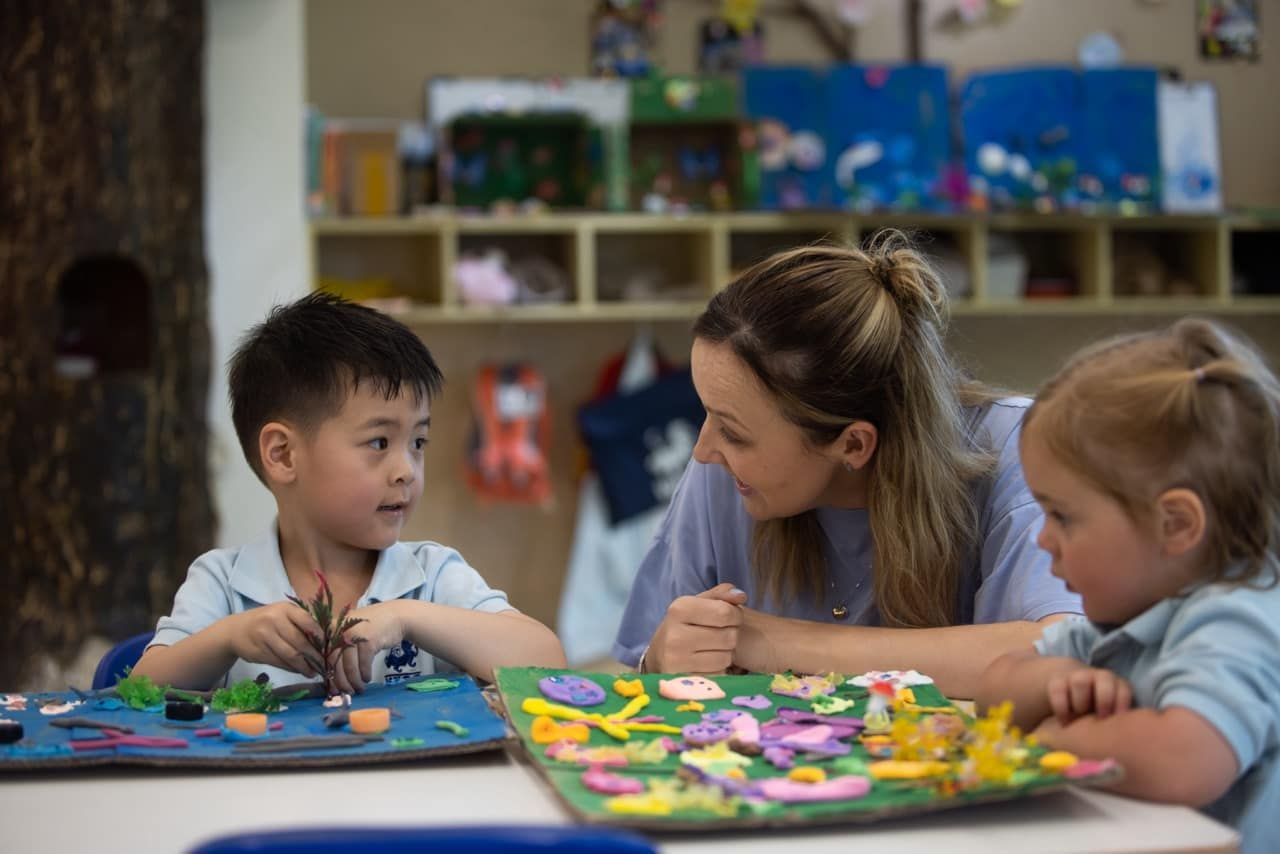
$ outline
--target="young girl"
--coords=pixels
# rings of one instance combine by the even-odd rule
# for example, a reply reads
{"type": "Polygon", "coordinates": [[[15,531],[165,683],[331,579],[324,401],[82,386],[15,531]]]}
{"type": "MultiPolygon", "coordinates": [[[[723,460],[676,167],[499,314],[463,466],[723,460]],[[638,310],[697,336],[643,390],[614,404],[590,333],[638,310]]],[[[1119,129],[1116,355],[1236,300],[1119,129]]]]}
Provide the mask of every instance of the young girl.
{"type": "Polygon", "coordinates": [[[997,658],[984,674],[977,699],[981,708],[1012,699],[1016,722],[1049,746],[1089,757],[1116,757],[1126,772],[1116,790],[1147,799],[1193,805],[1241,830],[1245,852],[1280,851],[1280,600],[1277,547],[1280,536],[1280,384],[1255,353],[1208,320],[1185,320],[1164,331],[1135,335],[1100,344],[1076,356],[1046,387],[1025,418],[1020,448],[1027,483],[1046,515],[1039,543],[1053,559],[1053,572],[1082,595],[1085,616],[1050,625],[1032,649],[997,658]]]}

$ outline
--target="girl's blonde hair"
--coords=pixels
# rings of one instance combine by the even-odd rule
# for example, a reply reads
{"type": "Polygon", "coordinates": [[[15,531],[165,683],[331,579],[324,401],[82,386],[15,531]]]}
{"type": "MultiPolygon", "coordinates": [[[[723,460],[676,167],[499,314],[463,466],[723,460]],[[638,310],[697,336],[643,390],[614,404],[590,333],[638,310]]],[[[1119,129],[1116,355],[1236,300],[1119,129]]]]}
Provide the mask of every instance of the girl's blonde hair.
{"type": "Polygon", "coordinates": [[[1255,350],[1208,319],[1185,319],[1164,330],[1124,336],[1097,344],[1076,355],[1044,388],[1024,420],[1024,439],[1031,434],[1058,460],[1098,490],[1116,500],[1136,523],[1148,522],[1155,498],[1170,488],[1188,488],[1197,494],[1206,508],[1206,580],[1260,581],[1267,586],[1276,582],[1276,552],[1280,539],[1280,384],[1255,350]]]}
{"type": "MultiPolygon", "coordinates": [[[[869,519],[874,548],[874,596],[884,626],[923,627],[954,624],[962,569],[972,559],[979,519],[970,482],[992,470],[995,456],[974,444],[966,431],[965,407],[991,402],[997,394],[964,378],[948,356],[943,343],[948,314],[947,294],[937,274],[899,231],[882,231],[863,249],[818,244],[781,252],[753,266],[712,299],[693,327],[696,338],[728,345],[766,387],[785,417],[804,431],[806,441],[815,447],[830,444],[855,420],[867,420],[878,429],[878,446],[869,469],[869,519]]],[[[760,587],[779,603],[806,594],[821,603],[827,579],[820,526],[813,510],[796,516],[757,523],[753,530],[753,569],[760,587]]]]}

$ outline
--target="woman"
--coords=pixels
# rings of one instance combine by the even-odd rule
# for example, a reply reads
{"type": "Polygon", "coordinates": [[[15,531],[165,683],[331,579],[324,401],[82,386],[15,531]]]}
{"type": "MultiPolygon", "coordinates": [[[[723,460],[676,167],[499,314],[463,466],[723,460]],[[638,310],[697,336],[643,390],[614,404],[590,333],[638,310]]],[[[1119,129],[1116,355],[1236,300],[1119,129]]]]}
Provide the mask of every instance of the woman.
{"type": "Polygon", "coordinates": [[[1078,598],[1050,573],[1048,557],[1034,545],[1042,517],[1023,480],[1017,454],[1018,425],[1029,400],[1009,399],[963,377],[944,349],[947,297],[938,276],[898,232],[885,232],[865,250],[816,245],[780,253],[760,263],[714,297],[694,326],[692,377],[707,414],[689,466],[636,577],[613,652],[620,660],[652,672],[782,671],[855,673],[873,669],[916,669],[933,676],[944,693],[971,697],[984,666],[1007,651],[1029,648],[1046,623],[1080,610],[1078,598]]]}

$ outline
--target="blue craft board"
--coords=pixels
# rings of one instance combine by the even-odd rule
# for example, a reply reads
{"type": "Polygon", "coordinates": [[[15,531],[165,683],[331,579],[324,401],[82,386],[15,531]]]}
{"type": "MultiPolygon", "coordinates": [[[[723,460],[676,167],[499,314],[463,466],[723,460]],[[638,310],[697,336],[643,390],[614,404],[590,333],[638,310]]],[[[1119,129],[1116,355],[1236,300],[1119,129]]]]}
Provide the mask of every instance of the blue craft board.
{"type": "MultiPolygon", "coordinates": [[[[782,123],[791,135],[801,132],[813,133],[825,141],[827,134],[826,102],[824,98],[825,82],[818,72],[810,68],[774,66],[747,67],[742,71],[743,111],[754,120],[770,119],[782,123]]],[[[800,170],[790,161],[781,169],[765,169],[765,158],[761,156],[759,205],[763,210],[802,207],[830,207],[834,205],[829,177],[831,168],[830,151],[825,161],[819,168],[800,170]],[[802,204],[788,204],[788,197],[793,197],[802,204]]]]}
{"type": "MultiPolygon", "coordinates": [[[[234,753],[235,742],[215,737],[195,738],[192,730],[166,727],[162,709],[153,712],[99,707],[100,700],[90,700],[63,715],[47,716],[40,713],[41,700],[76,698],[69,692],[30,694],[26,711],[0,710],[0,717],[21,722],[24,727],[24,739],[16,744],[0,745],[0,771],[107,765],[246,768],[330,766],[392,762],[499,749],[508,737],[505,721],[491,709],[474,680],[464,674],[436,674],[429,678],[445,678],[459,682],[458,687],[428,694],[409,690],[405,683],[373,686],[352,698],[351,709],[391,706],[402,718],[393,717],[390,730],[383,734],[384,739],[355,747],[262,754],[234,753]],[[117,747],[87,751],[72,751],[67,745],[68,740],[98,738],[102,734],[96,729],[63,729],[50,724],[59,717],[83,717],[132,727],[135,735],[188,738],[188,748],[117,747]],[[464,737],[436,727],[436,720],[454,721],[469,730],[464,737]],[[423,738],[422,746],[395,748],[391,739],[423,738]]],[[[286,703],[286,710],[269,715],[269,722],[282,722],[283,728],[253,741],[346,733],[350,730],[325,728],[321,717],[330,712],[317,697],[286,703]]],[[[209,708],[199,723],[206,727],[221,726],[224,715],[209,708]]]]}
{"type": "MultiPolygon", "coordinates": [[[[1033,172],[1049,170],[1053,164],[1068,160],[1078,169],[1085,152],[1080,78],[1075,69],[1067,67],[1042,67],[975,73],[966,81],[961,94],[961,112],[966,166],[970,175],[984,177],[991,188],[993,204],[997,207],[1029,205],[1033,197],[1041,193],[1007,173],[992,176],[979,167],[977,152],[984,143],[995,143],[1011,154],[1019,154],[1027,158],[1033,172]],[[1000,194],[1009,194],[1009,202],[1001,202],[1000,194]]],[[[1072,186],[1051,193],[1063,207],[1076,207],[1078,194],[1073,181],[1072,186]]]]}
{"type": "Polygon", "coordinates": [[[826,89],[828,123],[828,162],[834,198],[847,207],[878,209],[945,209],[953,205],[937,190],[950,156],[950,111],[946,68],[938,65],[907,64],[875,66],[845,65],[835,66],[828,75],[826,89]],[[835,169],[842,153],[856,145],[875,143],[885,152],[879,161],[856,171],[852,193],[840,185],[835,169]]]}
{"type": "Polygon", "coordinates": [[[1098,178],[1102,189],[1101,201],[1110,204],[1126,201],[1153,208],[1157,206],[1160,173],[1157,106],[1158,72],[1153,68],[1128,67],[1113,69],[1083,71],[1081,77],[1083,98],[1084,142],[1086,149],[1082,157],[1082,171],[1098,178]],[[1147,178],[1144,191],[1127,190],[1121,182],[1125,174],[1147,178]]]}

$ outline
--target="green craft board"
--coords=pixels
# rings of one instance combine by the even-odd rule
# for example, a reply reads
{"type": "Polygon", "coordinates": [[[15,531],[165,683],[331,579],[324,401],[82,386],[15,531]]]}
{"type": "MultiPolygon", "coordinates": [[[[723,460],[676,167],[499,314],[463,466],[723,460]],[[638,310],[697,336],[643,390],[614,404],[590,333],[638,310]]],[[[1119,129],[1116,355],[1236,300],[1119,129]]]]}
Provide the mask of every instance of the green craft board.
{"type": "MultiPolygon", "coordinates": [[[[773,804],[760,811],[743,804],[735,817],[721,817],[708,812],[680,812],[665,816],[616,815],[603,806],[608,797],[588,790],[579,781],[585,766],[558,762],[545,756],[546,745],[534,743],[530,733],[534,716],[520,710],[526,697],[543,697],[536,684],[543,676],[570,673],[590,678],[607,691],[605,703],[583,710],[608,715],[621,710],[629,700],[611,690],[615,679],[641,679],[652,701],[638,715],[662,715],[665,722],[677,727],[700,721],[704,713],[723,708],[753,713],[762,723],[774,719],[779,708],[788,707],[811,711],[809,703],[769,692],[772,676],[759,674],[715,677],[727,696],[723,700],[703,701],[705,712],[676,712],[682,702],[663,699],[658,692],[658,680],[672,678],[671,674],[605,674],[542,668],[499,668],[496,684],[526,755],[569,809],[585,821],[650,830],[719,830],[767,826],[798,826],[861,823],[994,801],[1008,800],[1062,789],[1067,785],[1092,785],[1113,780],[1119,775],[1115,770],[1088,779],[1067,781],[1063,776],[1035,770],[1034,760],[1028,769],[1017,772],[1012,786],[988,785],[952,796],[940,795],[929,785],[913,781],[874,782],[869,794],[857,800],[806,804],[773,804]],[[731,704],[733,696],[764,694],[774,705],[758,711],[731,704]]],[[[672,775],[680,765],[678,754],[670,754],[661,764],[608,769],[623,776],[672,775]]],[[[836,716],[862,717],[868,692],[855,686],[839,685],[835,695],[855,700],[855,705],[836,716]]],[[[953,705],[932,685],[913,687],[919,706],[953,705]]],[[[751,779],[786,775],[757,757],[744,771],[751,779]]],[[[841,773],[832,767],[839,759],[809,760],[797,754],[795,765],[821,767],[833,778],[841,773]]],[[[586,747],[615,746],[621,744],[594,727],[586,747]]],[[[850,756],[874,762],[855,739],[850,756]]],[[[641,732],[631,738],[645,741],[661,737],[660,733],[641,732]]],[[[1033,749],[1032,757],[1043,754],[1044,749],[1033,749]]]]}

